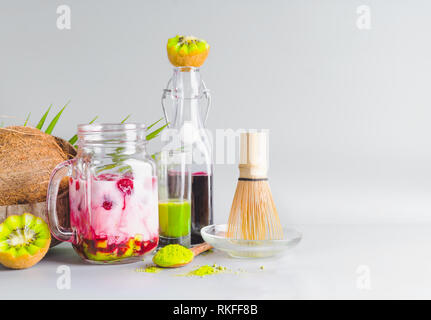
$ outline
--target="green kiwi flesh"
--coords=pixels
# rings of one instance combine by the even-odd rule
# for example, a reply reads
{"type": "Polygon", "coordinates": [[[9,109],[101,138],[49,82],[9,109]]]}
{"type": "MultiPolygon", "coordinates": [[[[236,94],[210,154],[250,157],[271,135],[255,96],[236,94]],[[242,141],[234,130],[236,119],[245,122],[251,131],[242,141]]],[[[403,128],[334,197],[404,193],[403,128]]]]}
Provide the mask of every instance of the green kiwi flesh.
{"type": "Polygon", "coordinates": [[[172,47],[179,53],[183,55],[192,54],[195,52],[202,52],[208,49],[209,47],[208,43],[204,40],[191,36],[187,36],[177,35],[177,36],[169,39],[167,45],[168,49],[172,49],[172,47]]]}
{"type": "Polygon", "coordinates": [[[38,218],[28,213],[26,213],[20,216],[15,215],[7,218],[0,226],[0,252],[11,254],[14,257],[18,257],[29,254],[29,255],[33,255],[40,251],[50,240],[50,233],[48,225],[40,218],[38,218]]]}

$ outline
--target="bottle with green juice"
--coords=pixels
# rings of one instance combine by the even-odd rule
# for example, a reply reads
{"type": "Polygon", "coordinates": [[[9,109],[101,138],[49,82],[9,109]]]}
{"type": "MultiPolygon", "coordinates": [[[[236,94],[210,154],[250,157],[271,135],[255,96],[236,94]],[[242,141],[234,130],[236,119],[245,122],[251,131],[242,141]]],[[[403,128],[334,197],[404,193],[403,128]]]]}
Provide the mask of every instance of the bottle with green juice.
{"type": "Polygon", "coordinates": [[[170,200],[167,202],[159,202],[159,224],[160,236],[171,238],[181,238],[186,237],[190,235],[191,227],[191,209],[190,202],[186,201],[170,200]]]}
{"type": "Polygon", "coordinates": [[[159,246],[162,247],[169,244],[179,244],[189,248],[191,244],[191,203],[190,199],[191,195],[191,175],[186,162],[187,158],[186,153],[176,150],[166,150],[159,153],[157,157],[159,196],[159,246]]]}

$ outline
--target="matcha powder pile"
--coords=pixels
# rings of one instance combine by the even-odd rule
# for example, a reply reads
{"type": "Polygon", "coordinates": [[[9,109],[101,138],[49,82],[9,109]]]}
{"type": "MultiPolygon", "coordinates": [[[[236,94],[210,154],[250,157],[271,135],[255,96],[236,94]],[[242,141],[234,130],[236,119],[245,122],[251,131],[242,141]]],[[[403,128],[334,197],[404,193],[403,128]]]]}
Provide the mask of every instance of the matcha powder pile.
{"type": "Polygon", "coordinates": [[[161,271],[162,271],[162,269],[155,266],[150,266],[146,268],[145,268],[144,272],[149,273],[157,273],[161,271]]]}
{"type": "Polygon", "coordinates": [[[189,263],[193,258],[193,252],[187,248],[176,244],[168,245],[162,248],[157,252],[153,258],[153,262],[157,265],[161,267],[170,267],[176,265],[189,263]]]}
{"type": "Polygon", "coordinates": [[[211,266],[207,265],[205,265],[189,272],[186,276],[195,276],[204,277],[206,276],[224,272],[228,271],[227,270],[227,268],[225,267],[215,265],[211,266]]]}
{"type": "MultiPolygon", "coordinates": [[[[153,261],[157,266],[167,268],[180,265],[186,264],[192,261],[194,257],[193,252],[189,249],[183,246],[176,244],[171,244],[173,245],[168,245],[162,248],[157,252],[153,258],[153,261]]],[[[227,268],[214,264],[213,266],[207,265],[202,266],[181,276],[194,276],[203,277],[224,272],[227,272],[227,268]]],[[[153,267],[158,270],[147,270],[144,272],[156,273],[161,268],[153,267]]]]}
{"type": "Polygon", "coordinates": [[[211,266],[207,265],[203,266],[202,266],[188,273],[187,275],[194,276],[198,276],[203,277],[209,275],[211,275],[217,272],[217,270],[211,266]]]}

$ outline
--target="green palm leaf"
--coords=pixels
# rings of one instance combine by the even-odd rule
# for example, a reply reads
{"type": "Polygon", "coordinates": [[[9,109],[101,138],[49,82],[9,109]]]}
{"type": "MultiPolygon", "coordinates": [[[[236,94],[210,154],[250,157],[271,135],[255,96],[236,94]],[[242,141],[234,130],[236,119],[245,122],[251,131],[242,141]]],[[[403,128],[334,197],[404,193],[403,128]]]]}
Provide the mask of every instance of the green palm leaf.
{"type": "Polygon", "coordinates": [[[161,121],[163,119],[165,119],[163,117],[161,118],[152,124],[147,127],[147,130],[149,130],[155,125],[161,121]]]}
{"type": "Polygon", "coordinates": [[[36,127],[37,129],[42,130],[42,128],[46,120],[48,113],[49,113],[52,106],[52,104],[51,104],[48,109],[40,120],[36,127]]]}
{"type": "Polygon", "coordinates": [[[131,114],[129,114],[126,118],[121,121],[121,124],[125,123],[131,116],[131,114]]]}
{"type": "Polygon", "coordinates": [[[165,129],[168,125],[170,123],[167,123],[161,127],[150,133],[146,136],[146,140],[148,141],[155,138],[159,135],[161,131],[165,129]]]}
{"type": "Polygon", "coordinates": [[[24,124],[24,127],[27,126],[29,119],[31,115],[31,112],[30,112],[27,117],[24,124]]]}
{"type": "Polygon", "coordinates": [[[53,119],[44,133],[51,134],[59,119],[61,115],[70,102],[70,100],[69,100],[60,111],[53,119]]]}

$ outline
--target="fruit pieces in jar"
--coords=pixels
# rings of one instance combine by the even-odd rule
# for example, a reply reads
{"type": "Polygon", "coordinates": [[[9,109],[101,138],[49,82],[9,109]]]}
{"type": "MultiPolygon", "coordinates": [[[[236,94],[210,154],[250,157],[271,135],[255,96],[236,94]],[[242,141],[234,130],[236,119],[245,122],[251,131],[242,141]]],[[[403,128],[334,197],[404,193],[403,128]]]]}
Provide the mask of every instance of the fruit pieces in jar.
{"type": "Polygon", "coordinates": [[[134,177],[130,175],[103,174],[92,178],[89,182],[82,179],[71,179],[69,187],[71,226],[76,235],[73,245],[77,252],[85,259],[97,261],[113,261],[142,255],[155,249],[158,243],[158,210],[157,181],[154,176],[142,176],[134,177]]]}
{"type": "Polygon", "coordinates": [[[143,241],[141,236],[137,235],[136,237],[130,239],[124,243],[108,244],[107,239],[94,239],[96,240],[83,239],[81,246],[74,245],[75,249],[79,252],[82,257],[89,260],[98,261],[113,261],[120,260],[131,257],[141,256],[155,249],[158,244],[158,237],[150,240],[143,241]]]}

